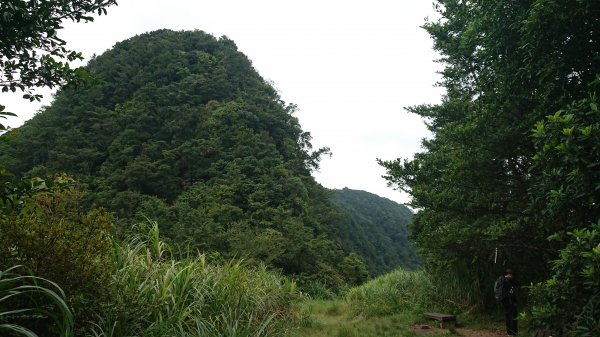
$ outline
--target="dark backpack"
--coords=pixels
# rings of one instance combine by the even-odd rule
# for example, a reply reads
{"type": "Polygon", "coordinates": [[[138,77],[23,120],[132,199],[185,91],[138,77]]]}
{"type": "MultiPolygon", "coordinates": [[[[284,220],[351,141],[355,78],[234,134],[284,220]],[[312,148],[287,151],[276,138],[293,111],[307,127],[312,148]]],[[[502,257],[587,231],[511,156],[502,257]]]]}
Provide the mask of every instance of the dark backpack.
{"type": "Polygon", "coordinates": [[[495,298],[497,301],[501,301],[506,297],[506,293],[504,285],[505,280],[504,276],[500,276],[494,283],[494,292],[495,298]]]}

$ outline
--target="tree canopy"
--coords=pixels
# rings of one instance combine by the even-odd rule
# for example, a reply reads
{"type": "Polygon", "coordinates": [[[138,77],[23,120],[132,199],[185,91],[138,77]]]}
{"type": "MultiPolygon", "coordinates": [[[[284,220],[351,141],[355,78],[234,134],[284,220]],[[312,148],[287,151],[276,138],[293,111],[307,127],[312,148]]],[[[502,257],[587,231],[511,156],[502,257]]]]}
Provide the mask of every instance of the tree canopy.
{"type": "MultiPolygon", "coordinates": [[[[600,68],[600,2],[591,0],[575,1],[534,0],[526,1],[479,1],[441,0],[434,3],[442,18],[423,25],[430,34],[445,66],[441,83],[447,90],[441,104],[412,107],[410,111],[425,117],[433,138],[422,141],[424,150],[413,158],[379,162],[387,169],[388,182],[412,195],[412,206],[419,211],[413,222],[412,236],[429,265],[452,271],[461,270],[474,276],[476,288],[492,302],[487,285],[506,266],[513,267],[525,283],[547,279],[553,274],[549,261],[557,258],[557,252],[566,247],[569,238],[566,233],[577,229],[588,228],[598,221],[597,166],[600,162],[597,144],[598,117],[595,81],[600,68]]],[[[568,312],[560,310],[572,324],[577,311],[568,312]]]]}

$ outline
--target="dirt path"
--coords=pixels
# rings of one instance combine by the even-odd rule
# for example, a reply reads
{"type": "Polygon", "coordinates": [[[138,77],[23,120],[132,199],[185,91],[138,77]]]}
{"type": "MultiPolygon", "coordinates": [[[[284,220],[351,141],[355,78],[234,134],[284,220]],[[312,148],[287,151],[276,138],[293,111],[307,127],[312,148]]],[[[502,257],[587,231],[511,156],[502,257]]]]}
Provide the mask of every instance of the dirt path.
{"type": "MultiPolygon", "coordinates": [[[[465,337],[503,337],[507,335],[501,330],[488,330],[484,329],[478,330],[464,327],[460,327],[455,329],[459,335],[465,337]]],[[[437,327],[426,325],[420,324],[422,325],[415,325],[411,330],[417,333],[426,335],[432,333],[442,332],[449,331],[446,329],[441,329],[437,327]]]]}
{"type": "Polygon", "coordinates": [[[506,333],[498,330],[497,331],[489,330],[475,330],[467,328],[457,328],[457,330],[461,336],[468,337],[493,337],[506,336],[506,333]]]}

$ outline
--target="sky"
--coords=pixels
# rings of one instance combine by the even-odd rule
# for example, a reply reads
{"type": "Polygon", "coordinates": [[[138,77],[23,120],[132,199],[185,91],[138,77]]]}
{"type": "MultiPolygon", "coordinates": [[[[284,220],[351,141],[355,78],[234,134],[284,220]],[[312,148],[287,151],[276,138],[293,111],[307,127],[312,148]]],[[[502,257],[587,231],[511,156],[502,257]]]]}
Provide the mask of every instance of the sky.
{"type": "MultiPolygon", "coordinates": [[[[419,116],[406,112],[406,106],[440,103],[443,89],[434,85],[440,78],[441,64],[434,62],[439,56],[432,50],[433,42],[421,27],[427,18],[437,18],[430,0],[220,0],[120,0],[118,6],[109,7],[107,16],[95,17],[94,23],[65,23],[59,34],[71,49],[80,51],[87,61],[94,54],[99,55],[118,42],[142,33],[164,28],[176,30],[201,30],[218,37],[225,35],[236,43],[240,51],[247,55],[261,76],[272,83],[284,101],[298,105],[299,109],[295,114],[304,130],[312,134],[314,148],[329,147],[333,156],[322,158],[320,170],[314,173],[315,179],[325,187],[335,189],[347,188],[367,191],[401,203],[410,201],[408,194],[391,189],[382,177],[386,170],[377,164],[376,159],[410,158],[421,150],[420,141],[429,135],[423,120],[419,116]]],[[[8,110],[19,116],[3,123],[16,128],[43,106],[51,103],[51,90],[37,90],[46,97],[41,103],[31,103],[18,97],[22,95],[0,94],[0,101],[8,110]]]]}

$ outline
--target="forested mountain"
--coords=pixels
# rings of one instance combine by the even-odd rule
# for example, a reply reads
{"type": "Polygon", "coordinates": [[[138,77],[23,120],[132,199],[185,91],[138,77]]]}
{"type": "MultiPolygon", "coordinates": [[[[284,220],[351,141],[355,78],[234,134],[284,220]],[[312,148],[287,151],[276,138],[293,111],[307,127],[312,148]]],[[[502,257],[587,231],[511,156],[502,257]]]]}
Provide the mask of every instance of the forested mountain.
{"type": "Polygon", "coordinates": [[[0,143],[0,163],[17,176],[46,176],[66,172],[85,185],[91,192],[88,202],[102,206],[117,214],[122,229],[145,216],[158,221],[162,232],[172,243],[207,252],[218,252],[226,258],[237,257],[263,261],[273,267],[306,280],[317,279],[333,287],[346,282],[355,283],[365,277],[353,275],[355,270],[365,271],[361,261],[353,254],[348,255],[340,248],[337,227],[339,216],[329,199],[329,192],[313,180],[311,170],[318,166],[319,158],[327,149],[312,151],[309,133],[303,131],[293,114],[295,106],[283,103],[275,90],[258,75],[247,58],[225,37],[218,39],[202,32],[179,32],[162,30],[135,37],[117,44],[110,50],[90,61],[87,70],[98,77],[95,82],[79,88],[66,88],[58,92],[53,103],[21,127],[2,136],[0,143]]]}
{"type": "Polygon", "coordinates": [[[399,267],[410,268],[416,267],[419,263],[415,250],[408,241],[408,226],[414,214],[405,206],[385,198],[380,197],[372,193],[344,188],[340,190],[334,190],[333,197],[334,203],[339,207],[343,217],[340,227],[340,236],[346,250],[354,251],[360,255],[372,276],[378,275],[399,267]]]}

